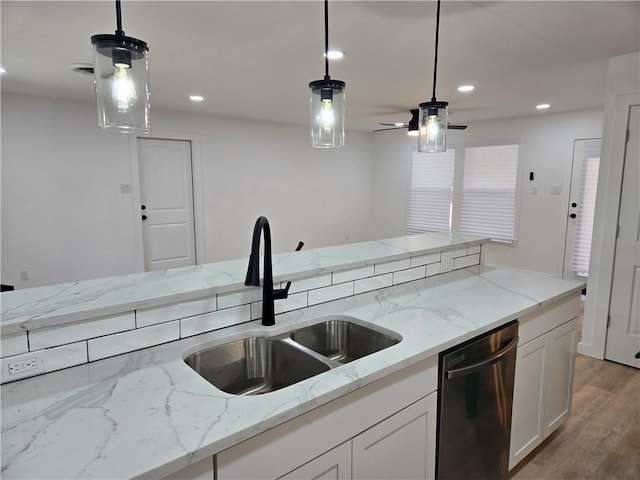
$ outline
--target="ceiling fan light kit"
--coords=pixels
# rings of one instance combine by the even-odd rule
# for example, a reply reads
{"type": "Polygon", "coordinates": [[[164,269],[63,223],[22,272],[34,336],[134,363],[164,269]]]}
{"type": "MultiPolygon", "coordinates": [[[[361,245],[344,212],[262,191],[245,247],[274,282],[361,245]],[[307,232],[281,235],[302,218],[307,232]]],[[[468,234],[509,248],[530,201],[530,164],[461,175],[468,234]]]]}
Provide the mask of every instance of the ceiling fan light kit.
{"type": "Polygon", "coordinates": [[[434,65],[433,80],[433,92],[431,101],[419,104],[419,132],[418,151],[423,152],[441,152],[446,151],[446,136],[448,116],[448,102],[441,101],[437,101],[436,96],[437,65],[438,53],[439,29],[440,12],[441,0],[437,0],[434,65]]]}
{"type": "Polygon", "coordinates": [[[325,47],[324,51],[325,65],[325,75],[323,79],[310,82],[311,95],[310,104],[311,142],[313,147],[322,148],[336,148],[344,146],[345,130],[345,82],[329,78],[328,37],[328,0],[324,0],[325,47]]]}
{"type": "Polygon", "coordinates": [[[150,99],[148,73],[148,46],[144,41],[131,37],[125,36],[122,26],[120,0],[116,0],[117,29],[114,34],[92,35],[94,78],[98,115],[98,125],[100,129],[125,133],[134,132],[148,133],[150,129],[149,113],[150,99]]]}

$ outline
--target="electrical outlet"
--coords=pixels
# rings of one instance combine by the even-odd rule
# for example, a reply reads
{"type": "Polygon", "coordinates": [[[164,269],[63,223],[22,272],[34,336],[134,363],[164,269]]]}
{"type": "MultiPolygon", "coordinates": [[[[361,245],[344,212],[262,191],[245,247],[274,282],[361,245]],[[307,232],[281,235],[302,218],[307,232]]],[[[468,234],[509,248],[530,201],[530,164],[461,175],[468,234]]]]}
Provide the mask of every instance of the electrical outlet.
{"type": "Polygon", "coordinates": [[[46,363],[46,357],[44,349],[39,351],[33,352],[2,358],[2,382],[10,381],[25,377],[47,372],[46,363]]]}
{"type": "Polygon", "coordinates": [[[28,281],[29,279],[29,272],[27,271],[21,271],[20,274],[20,280],[23,281],[28,281]]]}
{"type": "Polygon", "coordinates": [[[553,195],[561,195],[561,186],[557,185],[553,185],[551,186],[550,187],[550,194],[553,195]]]}

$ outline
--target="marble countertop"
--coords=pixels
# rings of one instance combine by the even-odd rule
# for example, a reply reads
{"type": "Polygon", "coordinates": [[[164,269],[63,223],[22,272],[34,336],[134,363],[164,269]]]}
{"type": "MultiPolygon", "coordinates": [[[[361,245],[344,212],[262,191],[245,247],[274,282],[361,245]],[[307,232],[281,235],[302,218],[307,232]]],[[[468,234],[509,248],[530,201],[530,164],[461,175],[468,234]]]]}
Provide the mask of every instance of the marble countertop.
{"type": "MultiPolygon", "coordinates": [[[[5,335],[134,310],[196,299],[243,288],[249,256],[243,259],[159,271],[127,275],[5,292],[1,293],[1,333],[5,335]]],[[[334,246],[273,255],[273,269],[274,281],[289,281],[313,276],[332,271],[345,270],[373,264],[382,261],[394,261],[417,255],[485,243],[488,238],[451,232],[434,232],[423,234],[334,246]]]]}
{"type": "Polygon", "coordinates": [[[507,269],[477,266],[280,315],[274,327],[264,327],[254,322],[37,377],[2,385],[2,478],[106,478],[159,477],[169,474],[367,384],[554,301],[579,292],[583,285],[548,276],[507,269]],[[399,344],[281,390],[258,396],[238,397],[221,392],[193,372],[182,360],[183,356],[204,346],[220,344],[249,335],[277,335],[297,326],[312,323],[321,315],[342,313],[398,333],[403,339],[399,344]]]}

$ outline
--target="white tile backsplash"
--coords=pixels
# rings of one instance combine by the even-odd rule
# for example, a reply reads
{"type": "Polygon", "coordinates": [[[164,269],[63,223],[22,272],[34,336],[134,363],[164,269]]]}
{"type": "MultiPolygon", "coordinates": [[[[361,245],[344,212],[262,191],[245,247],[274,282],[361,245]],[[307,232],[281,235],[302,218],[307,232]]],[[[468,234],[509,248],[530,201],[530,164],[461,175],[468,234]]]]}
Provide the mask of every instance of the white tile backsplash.
{"type": "Polygon", "coordinates": [[[478,253],[478,255],[481,251],[481,246],[479,245],[476,245],[468,247],[467,252],[469,255],[478,253]]]}
{"type": "Polygon", "coordinates": [[[353,282],[349,282],[309,291],[308,294],[308,304],[309,306],[330,301],[333,300],[350,296],[354,294],[354,286],[353,282]]]}
{"type": "Polygon", "coordinates": [[[413,257],[410,258],[410,266],[415,267],[440,262],[441,256],[440,252],[430,254],[413,257]]]}
{"type": "Polygon", "coordinates": [[[45,350],[47,372],[54,371],[88,362],[87,341],[82,341],[65,345],[59,347],[51,348],[45,350]]]}
{"type": "Polygon", "coordinates": [[[374,266],[367,266],[365,267],[333,273],[333,277],[332,283],[337,284],[374,276],[374,266]]]}
{"type": "Polygon", "coordinates": [[[93,361],[144,348],[179,339],[180,337],[180,330],[179,321],[176,321],[163,323],[126,332],[106,336],[94,339],[88,340],[88,347],[89,361],[93,361]]]}
{"type": "Polygon", "coordinates": [[[274,304],[275,313],[277,314],[298,309],[306,307],[308,304],[308,293],[305,291],[298,293],[294,294],[290,294],[287,299],[280,300],[276,300],[274,304]]]}
{"type": "Polygon", "coordinates": [[[219,294],[217,300],[218,308],[220,310],[254,302],[262,300],[262,287],[253,289],[240,292],[224,294],[219,294]]]}
{"type": "Polygon", "coordinates": [[[129,312],[124,314],[93,319],[81,322],[77,322],[60,326],[50,327],[36,330],[28,332],[29,338],[29,347],[31,351],[77,342],[79,341],[134,329],[136,328],[134,312],[129,312]]]}
{"type": "Polygon", "coordinates": [[[374,265],[374,269],[375,275],[379,275],[387,273],[391,273],[396,271],[410,268],[410,259],[409,258],[405,259],[396,261],[377,264],[374,265]]]}
{"type": "Polygon", "coordinates": [[[180,333],[182,338],[222,328],[249,321],[250,319],[250,305],[242,305],[244,306],[235,307],[205,314],[186,318],[180,320],[180,333]]]}
{"type": "MultiPolygon", "coordinates": [[[[262,316],[262,288],[249,288],[191,301],[160,307],[151,308],[57,326],[44,328],[3,336],[0,351],[2,357],[37,351],[47,355],[47,370],[52,371],[208,332],[258,319],[262,316]]],[[[293,281],[287,299],[274,301],[275,315],[282,313],[404,283],[479,264],[481,259],[481,245],[439,252],[342,271],[325,273],[312,277],[293,281]]],[[[280,288],[285,288],[287,282],[280,282],[280,288]]]]}
{"type": "Polygon", "coordinates": [[[467,254],[467,249],[466,247],[464,248],[447,251],[443,251],[441,254],[441,260],[445,260],[452,259],[459,257],[466,256],[467,254]]]}
{"type": "Polygon", "coordinates": [[[5,357],[18,354],[28,352],[27,332],[23,332],[16,334],[2,337],[0,345],[0,356],[5,357]]]}
{"type": "Polygon", "coordinates": [[[426,277],[426,270],[425,266],[421,266],[405,270],[398,271],[393,273],[393,285],[404,283],[420,279],[426,277]]]}
{"type": "Polygon", "coordinates": [[[439,261],[438,263],[430,264],[426,266],[426,275],[427,277],[439,274],[441,273],[441,264],[439,261]]]}
{"type": "Polygon", "coordinates": [[[467,267],[479,264],[480,260],[480,254],[469,255],[464,257],[454,258],[454,269],[466,268],[467,267]]]}
{"type": "Polygon", "coordinates": [[[215,295],[204,299],[180,303],[159,308],[141,309],[136,311],[136,322],[137,328],[148,326],[187,317],[211,312],[216,310],[216,296],[215,295]]]}
{"type": "Polygon", "coordinates": [[[389,274],[380,275],[364,279],[354,281],[354,293],[357,294],[363,293],[387,287],[392,285],[393,275],[392,273],[387,273],[389,274]]]}
{"type": "MultiPolygon", "coordinates": [[[[292,281],[291,286],[289,292],[291,294],[304,291],[320,288],[331,285],[331,273],[329,273],[306,279],[292,281]]],[[[281,282],[281,288],[285,288],[287,282],[281,282]]]]}

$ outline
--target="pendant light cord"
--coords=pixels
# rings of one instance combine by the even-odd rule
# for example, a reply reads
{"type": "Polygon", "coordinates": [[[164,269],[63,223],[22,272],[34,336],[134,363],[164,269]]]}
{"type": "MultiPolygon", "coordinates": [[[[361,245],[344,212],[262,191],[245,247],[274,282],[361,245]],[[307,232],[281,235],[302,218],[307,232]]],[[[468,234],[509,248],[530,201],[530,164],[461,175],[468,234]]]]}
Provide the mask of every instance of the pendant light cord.
{"type": "Polygon", "coordinates": [[[438,52],[439,34],[439,30],[440,10],[441,0],[437,0],[436,26],[435,41],[434,69],[433,78],[433,90],[431,102],[436,102],[436,90],[437,68],[438,52]]]}
{"type": "Polygon", "coordinates": [[[328,0],[324,0],[324,15],[325,37],[325,80],[329,80],[329,60],[328,55],[329,35],[328,28],[329,30],[328,11],[328,0]]]}
{"type": "Polygon", "coordinates": [[[124,36],[124,32],[122,29],[121,8],[121,0],[116,0],[116,12],[117,28],[116,32],[115,32],[117,36],[124,36]]]}

